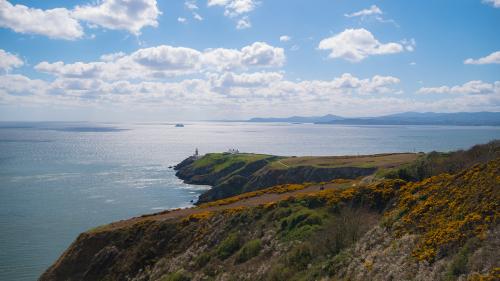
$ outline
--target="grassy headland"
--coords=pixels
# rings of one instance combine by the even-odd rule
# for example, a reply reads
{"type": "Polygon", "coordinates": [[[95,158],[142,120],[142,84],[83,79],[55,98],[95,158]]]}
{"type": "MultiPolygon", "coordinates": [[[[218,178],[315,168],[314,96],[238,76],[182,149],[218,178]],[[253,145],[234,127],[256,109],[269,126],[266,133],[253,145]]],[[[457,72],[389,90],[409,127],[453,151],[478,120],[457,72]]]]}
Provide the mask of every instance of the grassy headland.
{"type": "Polygon", "coordinates": [[[371,175],[382,170],[393,169],[412,162],[422,156],[421,154],[407,153],[384,154],[361,156],[302,157],[286,157],[247,153],[209,153],[200,158],[189,158],[176,166],[177,176],[188,183],[213,185],[212,189],[200,196],[199,203],[204,203],[266,188],[277,185],[310,182],[323,182],[338,179],[354,179],[371,175]]]}
{"type": "MultiPolygon", "coordinates": [[[[118,222],[81,234],[55,264],[42,276],[42,280],[298,280],[500,280],[500,226],[500,172],[499,141],[467,150],[443,154],[436,158],[432,154],[419,155],[410,163],[390,168],[392,163],[376,166],[379,173],[369,181],[359,179],[341,179],[320,183],[283,184],[207,203],[194,208],[163,212],[118,222]],[[424,179],[411,181],[398,178],[400,169],[406,170],[410,167],[428,167],[422,162],[433,166],[420,175],[424,179]],[[435,174],[446,168],[451,172],[435,174]],[[392,178],[383,177],[384,172],[392,178]]],[[[236,162],[244,161],[246,165],[263,160],[274,166],[273,156],[257,156],[256,161],[248,161],[253,155],[235,155],[236,162]]],[[[200,168],[212,168],[212,161],[204,161],[200,168]]],[[[220,162],[221,168],[215,168],[219,173],[231,167],[220,162]]]]}

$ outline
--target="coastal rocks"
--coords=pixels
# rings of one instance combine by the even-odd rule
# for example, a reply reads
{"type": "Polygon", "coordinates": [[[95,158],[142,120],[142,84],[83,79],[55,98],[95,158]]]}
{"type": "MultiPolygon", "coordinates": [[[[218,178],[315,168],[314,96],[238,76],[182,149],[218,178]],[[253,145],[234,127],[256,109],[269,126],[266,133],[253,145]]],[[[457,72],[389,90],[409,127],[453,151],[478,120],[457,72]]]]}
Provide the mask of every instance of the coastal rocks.
{"type": "Polygon", "coordinates": [[[193,163],[197,158],[193,156],[191,156],[185,159],[181,162],[178,164],[174,166],[174,170],[178,170],[183,168],[193,163]]]}

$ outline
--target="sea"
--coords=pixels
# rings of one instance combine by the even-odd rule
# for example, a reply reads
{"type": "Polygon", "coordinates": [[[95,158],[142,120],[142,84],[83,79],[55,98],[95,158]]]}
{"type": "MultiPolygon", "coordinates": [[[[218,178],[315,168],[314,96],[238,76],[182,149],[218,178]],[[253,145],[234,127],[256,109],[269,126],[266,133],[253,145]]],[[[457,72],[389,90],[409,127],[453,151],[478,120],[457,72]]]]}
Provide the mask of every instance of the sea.
{"type": "Polygon", "coordinates": [[[197,186],[185,184],[175,176],[173,166],[194,153],[196,147],[201,154],[237,149],[241,152],[250,152],[289,156],[318,155],[354,155],[396,152],[413,152],[448,151],[468,148],[473,145],[500,138],[500,127],[426,126],[356,126],[272,123],[206,122],[185,122],[183,127],[176,127],[174,123],[100,123],[78,122],[0,122],[0,280],[36,280],[44,270],[52,264],[81,232],[114,221],[173,208],[189,207],[208,186],[197,186]]]}

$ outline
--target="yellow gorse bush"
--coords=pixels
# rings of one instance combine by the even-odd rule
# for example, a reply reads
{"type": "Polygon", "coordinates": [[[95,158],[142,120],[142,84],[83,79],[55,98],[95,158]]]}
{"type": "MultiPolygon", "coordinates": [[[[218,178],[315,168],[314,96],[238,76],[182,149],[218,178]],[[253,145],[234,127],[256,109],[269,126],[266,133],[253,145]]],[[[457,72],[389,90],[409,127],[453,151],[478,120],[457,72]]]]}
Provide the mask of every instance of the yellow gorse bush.
{"type": "MultiPolygon", "coordinates": [[[[301,184],[286,184],[278,185],[268,188],[260,190],[245,193],[231,197],[215,201],[202,204],[199,207],[203,208],[208,207],[227,205],[246,199],[259,196],[270,193],[280,194],[295,191],[302,190],[314,185],[319,185],[314,183],[305,183],[301,184]]],[[[341,179],[337,179],[330,182],[328,182],[334,184],[343,184],[351,182],[351,180],[341,179]]],[[[321,185],[328,184],[328,183],[320,183],[321,185]]]]}
{"type": "Polygon", "coordinates": [[[392,221],[397,234],[412,233],[422,234],[417,246],[413,253],[419,260],[433,261],[436,256],[445,254],[447,250],[462,244],[468,239],[475,236],[479,238],[483,238],[490,226],[498,222],[500,209],[500,158],[486,164],[478,165],[455,175],[442,174],[416,183],[409,183],[401,188],[397,195],[396,207],[390,211],[387,215],[392,221]]]}

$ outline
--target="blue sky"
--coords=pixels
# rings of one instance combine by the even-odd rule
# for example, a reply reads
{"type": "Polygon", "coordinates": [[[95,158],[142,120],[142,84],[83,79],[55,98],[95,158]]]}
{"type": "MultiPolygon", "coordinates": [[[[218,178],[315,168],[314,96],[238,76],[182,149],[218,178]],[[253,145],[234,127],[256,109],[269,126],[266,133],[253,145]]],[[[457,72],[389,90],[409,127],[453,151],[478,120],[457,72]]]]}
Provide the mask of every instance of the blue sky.
{"type": "Polygon", "coordinates": [[[319,115],[328,113],[349,116],[379,115],[405,111],[500,111],[500,0],[492,0],[388,1],[372,1],[320,0],[313,1],[283,0],[174,0],[168,1],[138,0],[68,1],[0,1],[0,120],[74,120],[149,121],[170,120],[237,119],[259,116],[319,115]]]}

